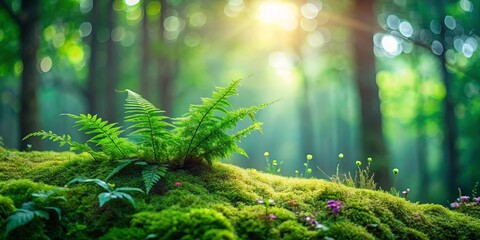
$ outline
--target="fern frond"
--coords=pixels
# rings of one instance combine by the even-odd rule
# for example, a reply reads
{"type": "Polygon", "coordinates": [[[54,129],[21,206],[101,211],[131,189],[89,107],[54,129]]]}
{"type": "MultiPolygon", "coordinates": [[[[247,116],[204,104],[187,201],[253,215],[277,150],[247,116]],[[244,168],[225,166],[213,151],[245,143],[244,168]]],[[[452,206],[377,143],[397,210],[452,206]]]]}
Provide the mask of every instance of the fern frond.
{"type": "Polygon", "coordinates": [[[126,158],[127,156],[124,152],[128,145],[127,139],[119,137],[122,132],[121,127],[117,127],[115,123],[109,123],[105,119],[105,121],[96,115],[86,114],[88,115],[82,114],[78,115],[70,114],[65,114],[65,115],[74,119],[78,119],[75,124],[76,128],[78,126],[80,131],[83,131],[87,134],[94,135],[86,142],[91,142],[101,147],[102,151],[108,154],[113,158],[126,158]]]}
{"type": "Polygon", "coordinates": [[[143,178],[146,189],[146,193],[148,194],[149,192],[156,183],[166,174],[167,168],[164,166],[152,165],[148,165],[150,166],[145,166],[142,171],[142,178],[143,178]]]}
{"type": "Polygon", "coordinates": [[[117,161],[121,163],[120,164],[112,170],[109,174],[105,179],[105,181],[107,181],[112,177],[123,169],[131,163],[135,161],[136,160],[129,159],[125,159],[127,160],[119,160],[117,161]]]}
{"type": "Polygon", "coordinates": [[[165,148],[174,144],[171,132],[167,129],[174,127],[165,121],[169,117],[163,116],[164,112],[156,107],[140,95],[132,91],[127,89],[127,97],[125,105],[126,113],[125,122],[130,122],[134,124],[128,128],[134,129],[135,130],[129,134],[138,134],[141,138],[141,144],[145,149],[146,154],[153,152],[153,158],[156,162],[162,158],[168,158],[168,149],[165,148]],[[163,147],[163,149],[159,148],[163,147]]]}
{"type": "MultiPolygon", "coordinates": [[[[191,155],[199,155],[194,152],[200,148],[205,148],[212,144],[212,142],[215,142],[215,139],[221,137],[217,135],[225,135],[226,138],[226,131],[236,126],[239,120],[243,120],[247,115],[252,121],[256,121],[254,117],[257,112],[272,103],[263,104],[246,108],[241,108],[234,111],[227,112],[224,117],[220,118],[215,126],[204,131],[200,132],[199,141],[197,141],[191,151],[193,154],[191,155]]],[[[236,138],[232,138],[235,140],[240,140],[236,138]]]]}
{"type": "Polygon", "coordinates": [[[53,142],[59,142],[60,147],[64,146],[65,145],[69,145],[70,147],[70,151],[77,152],[86,152],[90,154],[96,161],[100,156],[101,158],[101,154],[94,151],[86,144],[82,144],[78,142],[72,140],[70,135],[66,134],[61,135],[61,136],[56,134],[51,131],[46,132],[48,131],[41,130],[41,131],[31,133],[24,137],[22,140],[24,140],[31,137],[40,137],[43,139],[48,139],[52,141],[53,142]]]}
{"type": "Polygon", "coordinates": [[[201,129],[207,129],[216,126],[214,114],[215,111],[219,111],[224,113],[228,113],[227,107],[231,107],[231,105],[228,101],[228,98],[234,95],[237,95],[237,89],[240,83],[240,80],[234,80],[230,85],[225,88],[217,87],[213,93],[212,98],[202,98],[202,105],[191,105],[188,112],[174,123],[177,127],[178,134],[179,138],[187,142],[188,142],[184,155],[184,160],[192,156],[192,150],[196,144],[194,144],[197,138],[199,138],[198,134],[201,129]]]}

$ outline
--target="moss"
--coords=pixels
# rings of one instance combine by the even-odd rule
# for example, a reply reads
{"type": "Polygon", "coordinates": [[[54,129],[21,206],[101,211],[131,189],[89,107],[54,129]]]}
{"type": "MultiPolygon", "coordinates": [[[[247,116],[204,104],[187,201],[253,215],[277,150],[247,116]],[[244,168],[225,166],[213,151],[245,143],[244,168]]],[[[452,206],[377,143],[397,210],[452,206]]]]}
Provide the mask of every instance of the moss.
{"type": "Polygon", "coordinates": [[[47,191],[55,188],[54,186],[50,186],[42,183],[36,183],[30,180],[26,179],[22,179],[20,180],[12,180],[4,182],[0,182],[0,195],[7,196],[12,199],[16,207],[20,207],[22,203],[33,200],[31,194],[41,191],[47,191]]]}
{"type": "Polygon", "coordinates": [[[12,199],[8,197],[0,195],[0,223],[2,223],[8,216],[12,214],[15,209],[14,203],[12,199]]]}
{"type": "Polygon", "coordinates": [[[147,235],[143,229],[139,228],[132,227],[130,228],[121,228],[113,227],[103,236],[98,239],[103,240],[132,240],[145,239],[147,235]]]}
{"type": "MultiPolygon", "coordinates": [[[[317,179],[303,179],[282,177],[220,163],[214,163],[210,166],[195,165],[190,169],[170,169],[165,177],[156,184],[149,195],[132,193],[137,203],[137,210],[124,201],[112,201],[100,209],[98,205],[98,194],[103,190],[93,184],[81,184],[70,187],[65,193],[68,201],[61,204],[62,214],[61,232],[55,235],[70,239],[144,239],[150,234],[156,234],[157,238],[164,239],[320,239],[327,237],[343,239],[480,239],[480,220],[470,217],[471,213],[464,214],[452,211],[438,205],[428,204],[416,204],[380,191],[360,190],[317,179]],[[334,218],[325,207],[327,200],[341,200],[345,208],[334,218]],[[255,198],[274,199],[276,205],[269,207],[268,214],[276,215],[278,219],[265,221],[265,206],[257,203],[255,198]],[[330,229],[323,231],[307,224],[304,216],[311,216],[330,229]],[[175,182],[182,182],[181,186],[176,186],[175,182]]],[[[0,179],[12,178],[21,180],[0,181],[0,192],[5,198],[0,198],[0,206],[7,206],[5,212],[12,211],[10,202],[19,207],[21,203],[31,200],[31,193],[54,188],[43,183],[61,186],[74,177],[80,176],[104,178],[114,166],[111,162],[98,162],[83,154],[40,152],[25,153],[6,150],[0,156],[0,179]]],[[[141,171],[134,166],[121,171],[111,182],[123,187],[142,187],[141,171]]],[[[29,226],[30,236],[37,234],[38,229],[49,228],[41,221],[29,226]]]]}
{"type": "Polygon", "coordinates": [[[354,224],[348,221],[338,221],[329,225],[329,229],[326,231],[319,232],[317,236],[318,237],[324,236],[336,239],[365,240],[371,239],[375,239],[373,235],[368,232],[365,228],[354,224]]]}
{"type": "Polygon", "coordinates": [[[132,221],[132,227],[144,229],[147,234],[154,234],[160,239],[209,239],[213,236],[221,236],[221,239],[236,239],[232,225],[223,215],[216,211],[211,209],[191,209],[187,212],[169,209],[158,212],[141,212],[134,215],[132,221]]]}

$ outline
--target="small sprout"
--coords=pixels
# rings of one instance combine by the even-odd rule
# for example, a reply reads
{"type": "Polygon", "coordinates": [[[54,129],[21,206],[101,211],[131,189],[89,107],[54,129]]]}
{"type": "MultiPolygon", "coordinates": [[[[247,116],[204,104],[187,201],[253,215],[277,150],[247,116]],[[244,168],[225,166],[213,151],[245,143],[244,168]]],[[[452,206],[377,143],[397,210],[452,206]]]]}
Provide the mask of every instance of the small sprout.
{"type": "Polygon", "coordinates": [[[308,154],[307,153],[306,158],[308,161],[312,160],[313,156],[314,155],[308,154]]]}
{"type": "Polygon", "coordinates": [[[267,157],[269,156],[269,152],[264,152],[264,156],[267,157]]]}
{"type": "Polygon", "coordinates": [[[179,187],[183,184],[182,183],[177,181],[176,183],[175,181],[175,186],[178,187],[179,187]]]}
{"type": "Polygon", "coordinates": [[[273,166],[277,166],[277,160],[273,160],[272,163],[273,166]]]}
{"type": "Polygon", "coordinates": [[[393,174],[397,175],[399,173],[399,169],[398,168],[394,168],[393,170],[393,174]]]}
{"type": "Polygon", "coordinates": [[[374,160],[370,157],[368,157],[367,160],[369,164],[374,160]]]}
{"type": "Polygon", "coordinates": [[[339,153],[338,156],[339,159],[343,159],[344,158],[344,154],[343,153],[339,153]]]}
{"type": "Polygon", "coordinates": [[[305,171],[309,174],[313,171],[311,170],[313,169],[309,168],[305,171]]]}
{"type": "Polygon", "coordinates": [[[361,161],[357,161],[354,163],[358,166],[362,165],[361,164],[361,161]]]}

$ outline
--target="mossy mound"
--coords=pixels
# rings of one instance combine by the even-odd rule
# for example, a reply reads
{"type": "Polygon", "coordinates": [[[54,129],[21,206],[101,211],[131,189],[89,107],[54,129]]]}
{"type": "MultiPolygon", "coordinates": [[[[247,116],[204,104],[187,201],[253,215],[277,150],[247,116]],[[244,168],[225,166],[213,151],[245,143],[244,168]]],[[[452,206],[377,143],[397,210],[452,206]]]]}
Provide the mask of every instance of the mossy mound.
{"type": "MultiPolygon", "coordinates": [[[[383,192],[357,189],[317,179],[304,179],[275,176],[250,169],[243,169],[229,164],[215,163],[211,166],[199,165],[182,170],[170,170],[164,178],[154,186],[149,195],[131,192],[136,204],[136,209],[126,201],[116,200],[99,207],[97,195],[103,190],[94,184],[78,184],[61,191],[67,200],[56,203],[62,211],[62,217],[59,221],[37,219],[11,232],[6,239],[32,239],[45,234],[51,239],[329,239],[480,239],[480,220],[433,204],[416,204],[383,192]],[[334,214],[327,206],[327,200],[339,200],[344,208],[334,214]],[[274,200],[274,204],[268,206],[257,203],[258,198],[274,200]]],[[[63,186],[74,177],[83,176],[103,179],[113,167],[111,163],[91,160],[85,155],[77,155],[70,153],[0,151],[0,221],[4,221],[23,202],[32,201],[31,193],[63,186]]],[[[134,168],[122,170],[118,177],[114,177],[110,182],[121,187],[142,187],[141,173],[134,168]]]]}

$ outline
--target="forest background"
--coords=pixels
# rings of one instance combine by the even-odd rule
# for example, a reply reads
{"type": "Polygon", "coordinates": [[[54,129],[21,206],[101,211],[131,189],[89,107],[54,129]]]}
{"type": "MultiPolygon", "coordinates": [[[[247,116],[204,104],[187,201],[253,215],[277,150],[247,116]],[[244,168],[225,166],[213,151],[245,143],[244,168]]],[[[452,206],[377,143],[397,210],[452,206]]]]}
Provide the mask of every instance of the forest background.
{"type": "Polygon", "coordinates": [[[37,0],[0,0],[0,135],[6,148],[53,150],[68,150],[38,139],[20,140],[28,133],[42,129],[71,135],[79,140],[83,137],[74,129],[72,120],[59,115],[63,113],[92,113],[110,121],[123,122],[124,94],[115,90],[131,89],[141,94],[172,117],[180,117],[188,108],[189,104],[199,103],[201,97],[209,95],[214,86],[226,86],[230,80],[243,78],[240,94],[234,101],[235,106],[247,106],[281,99],[258,114],[258,119],[264,123],[263,133],[254,134],[240,143],[250,157],[236,156],[227,161],[237,165],[265,170],[265,151],[280,164],[282,175],[295,176],[295,170],[304,171],[305,156],[312,153],[313,159],[309,163],[314,177],[327,178],[319,169],[333,175],[340,160],[340,172],[356,171],[355,161],[367,162],[367,157],[373,157],[372,166],[380,186],[386,191],[393,185],[393,168],[400,169],[396,186],[398,190],[411,189],[409,200],[447,204],[458,196],[458,187],[467,195],[479,179],[480,161],[480,65],[479,58],[480,0],[296,0],[272,1],[252,0],[37,0]]]}

